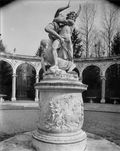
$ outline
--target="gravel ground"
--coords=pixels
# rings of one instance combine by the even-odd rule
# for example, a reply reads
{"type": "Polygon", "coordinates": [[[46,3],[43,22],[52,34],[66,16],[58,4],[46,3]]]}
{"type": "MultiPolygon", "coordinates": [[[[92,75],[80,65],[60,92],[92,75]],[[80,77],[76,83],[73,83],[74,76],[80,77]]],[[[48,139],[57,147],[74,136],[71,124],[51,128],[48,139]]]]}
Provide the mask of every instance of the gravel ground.
{"type": "Polygon", "coordinates": [[[116,113],[104,112],[86,111],[85,112],[85,118],[83,128],[84,130],[90,133],[96,134],[105,138],[108,140],[113,142],[120,146],[120,113],[116,113]]]}

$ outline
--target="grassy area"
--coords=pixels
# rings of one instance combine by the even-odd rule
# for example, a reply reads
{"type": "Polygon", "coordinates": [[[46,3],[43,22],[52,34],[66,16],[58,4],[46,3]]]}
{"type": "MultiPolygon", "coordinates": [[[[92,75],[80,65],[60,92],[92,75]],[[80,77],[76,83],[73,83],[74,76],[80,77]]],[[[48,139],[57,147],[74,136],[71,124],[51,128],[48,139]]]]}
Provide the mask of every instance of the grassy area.
{"type": "Polygon", "coordinates": [[[14,136],[16,134],[8,134],[1,132],[0,133],[0,141],[2,141],[9,138],[14,136]]]}
{"type": "Polygon", "coordinates": [[[90,133],[96,134],[103,137],[104,138],[113,142],[120,146],[120,113],[116,113],[104,112],[86,111],[85,112],[85,118],[83,128],[84,130],[90,133]]]}
{"type": "MultiPolygon", "coordinates": [[[[116,112],[111,113],[113,112],[103,112],[89,111],[85,111],[85,118],[83,128],[85,131],[91,133],[96,134],[113,142],[120,146],[120,112],[114,113],[116,112]]],[[[15,135],[16,134],[8,134],[0,132],[0,141],[2,141],[6,139],[15,135]]]]}

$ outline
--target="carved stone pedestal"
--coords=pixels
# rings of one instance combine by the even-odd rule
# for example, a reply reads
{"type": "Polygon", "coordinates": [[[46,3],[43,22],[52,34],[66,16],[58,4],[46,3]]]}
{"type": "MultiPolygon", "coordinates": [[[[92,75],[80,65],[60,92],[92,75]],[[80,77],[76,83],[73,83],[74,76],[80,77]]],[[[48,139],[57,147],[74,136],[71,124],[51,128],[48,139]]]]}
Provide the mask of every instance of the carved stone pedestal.
{"type": "Polygon", "coordinates": [[[39,116],[39,121],[38,128],[33,134],[33,145],[36,149],[38,151],[85,151],[86,145],[86,138],[87,140],[86,133],[81,129],[82,127],[84,118],[83,103],[82,96],[82,92],[87,89],[87,86],[82,84],[78,79],[76,75],[74,74],[68,74],[64,73],[60,74],[61,73],[57,74],[51,74],[45,75],[43,80],[39,83],[36,84],[35,88],[39,90],[39,105],[40,109],[39,116]]]}

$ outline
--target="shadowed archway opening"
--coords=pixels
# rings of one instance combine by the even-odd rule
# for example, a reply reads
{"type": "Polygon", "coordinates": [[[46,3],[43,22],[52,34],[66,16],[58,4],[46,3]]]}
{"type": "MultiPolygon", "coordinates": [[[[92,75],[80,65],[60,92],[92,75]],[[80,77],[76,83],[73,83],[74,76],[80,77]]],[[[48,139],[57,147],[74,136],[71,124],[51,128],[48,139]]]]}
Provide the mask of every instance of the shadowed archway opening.
{"type": "Polygon", "coordinates": [[[84,91],[83,94],[83,98],[84,102],[90,102],[90,101],[92,102],[99,103],[101,98],[101,86],[100,73],[100,69],[96,66],[90,65],[92,66],[87,66],[89,67],[85,68],[82,74],[82,80],[83,78],[82,82],[87,85],[88,85],[87,91],[84,91]]]}
{"type": "MultiPolygon", "coordinates": [[[[43,71],[42,67],[39,72],[39,80],[40,82],[43,78],[44,69],[43,71]]],[[[47,71],[50,67],[50,65],[47,65],[45,67],[47,71]]]]}
{"type": "Polygon", "coordinates": [[[19,67],[18,65],[17,72],[17,100],[34,100],[35,96],[35,88],[34,90],[35,78],[36,72],[33,66],[29,64],[25,63],[23,65],[22,63],[19,67]]]}
{"type": "Polygon", "coordinates": [[[39,72],[39,83],[43,78],[43,74],[44,72],[42,68],[41,68],[39,72]]]}
{"type": "Polygon", "coordinates": [[[106,103],[119,103],[120,105],[120,64],[115,64],[113,65],[112,65],[107,69],[106,74],[106,96],[105,94],[106,98],[106,103]]]}
{"type": "Polygon", "coordinates": [[[12,76],[13,72],[12,68],[10,64],[4,61],[0,61],[0,94],[4,94],[7,95],[3,98],[6,100],[11,100],[12,94],[12,76]]]}

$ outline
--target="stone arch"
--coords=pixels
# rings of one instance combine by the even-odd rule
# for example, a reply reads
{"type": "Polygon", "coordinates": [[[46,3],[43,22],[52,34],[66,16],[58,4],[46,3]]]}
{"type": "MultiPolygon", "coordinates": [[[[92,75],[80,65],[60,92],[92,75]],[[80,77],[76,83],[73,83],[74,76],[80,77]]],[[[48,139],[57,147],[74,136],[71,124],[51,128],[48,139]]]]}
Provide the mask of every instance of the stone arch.
{"type": "Polygon", "coordinates": [[[5,94],[6,96],[5,95],[5,100],[11,100],[12,92],[12,82],[13,68],[11,64],[9,63],[10,62],[3,59],[1,59],[0,62],[0,94],[5,94]]]}
{"type": "Polygon", "coordinates": [[[88,87],[87,91],[84,91],[83,94],[83,99],[85,102],[89,102],[91,99],[91,97],[95,100],[93,101],[97,103],[100,102],[101,96],[101,84],[100,71],[101,71],[99,67],[95,65],[90,65],[85,68],[84,69],[82,73],[82,82],[87,85],[88,85],[88,87]]]}
{"type": "Polygon", "coordinates": [[[35,95],[35,91],[34,86],[36,78],[36,71],[34,67],[35,66],[31,66],[33,65],[27,63],[27,62],[20,64],[17,68],[16,72],[17,76],[17,94],[16,92],[17,96],[16,94],[18,100],[34,100],[35,95]]]}
{"type": "Polygon", "coordinates": [[[84,65],[80,70],[80,77],[82,77],[83,73],[83,72],[87,67],[91,66],[95,66],[99,68],[100,70],[100,74],[102,70],[100,66],[95,64],[84,64],[84,65]]]}
{"type": "Polygon", "coordinates": [[[36,75],[39,75],[39,71],[41,70],[41,62],[32,62],[33,65],[36,70],[36,75]]]}
{"type": "Polygon", "coordinates": [[[11,67],[13,72],[14,67],[11,61],[8,60],[4,58],[0,58],[0,61],[4,61],[7,62],[11,67]]]}
{"type": "Polygon", "coordinates": [[[113,62],[106,64],[106,66],[104,68],[104,72],[106,76],[106,72],[108,68],[115,64],[120,64],[120,61],[119,63],[117,62],[118,63],[113,62]]]}
{"type": "Polygon", "coordinates": [[[106,103],[120,103],[120,91],[119,93],[120,87],[120,64],[116,63],[111,63],[106,70],[105,77],[106,75],[106,93],[105,98],[106,96],[106,103]]]}
{"type": "Polygon", "coordinates": [[[20,65],[21,66],[23,64],[27,64],[32,66],[35,70],[36,72],[36,69],[34,65],[35,64],[33,64],[30,62],[22,62],[18,64],[17,64],[16,68],[16,72],[20,65]]]}

